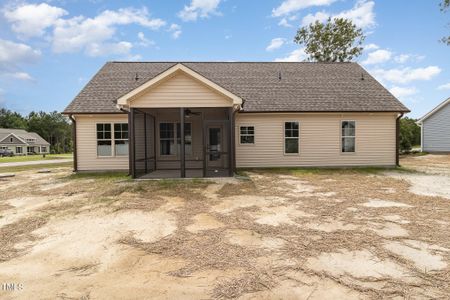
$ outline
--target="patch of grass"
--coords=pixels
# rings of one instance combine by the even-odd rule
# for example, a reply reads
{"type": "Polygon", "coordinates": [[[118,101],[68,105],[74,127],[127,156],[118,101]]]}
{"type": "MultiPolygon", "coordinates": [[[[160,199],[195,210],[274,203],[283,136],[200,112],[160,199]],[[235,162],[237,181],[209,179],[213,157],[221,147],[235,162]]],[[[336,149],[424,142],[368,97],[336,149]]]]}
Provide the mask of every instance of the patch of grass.
{"type": "Polygon", "coordinates": [[[198,188],[205,187],[213,182],[203,179],[197,178],[193,178],[195,179],[164,179],[146,182],[150,185],[153,185],[161,189],[167,189],[188,188],[198,188]]]}
{"type": "Polygon", "coordinates": [[[73,153],[68,153],[70,154],[46,154],[44,158],[43,155],[30,155],[24,156],[4,157],[0,157],[0,165],[3,163],[17,162],[36,161],[44,160],[65,159],[69,159],[73,158],[73,153]]]}
{"type": "Polygon", "coordinates": [[[287,167],[285,168],[269,168],[247,169],[240,169],[239,173],[240,172],[244,173],[248,172],[263,173],[277,174],[294,175],[294,176],[301,175],[315,174],[319,175],[340,174],[377,174],[386,171],[392,170],[396,170],[396,168],[376,167],[358,167],[326,168],[295,168],[287,167]]]}
{"type": "Polygon", "coordinates": [[[125,180],[130,179],[130,177],[127,172],[81,172],[77,173],[74,173],[64,178],[67,179],[107,179],[118,180],[122,179],[125,180]]]}
{"type": "Polygon", "coordinates": [[[11,173],[25,171],[35,170],[37,171],[41,169],[49,169],[54,168],[69,167],[73,165],[72,162],[67,162],[65,163],[57,163],[49,164],[29,165],[22,166],[8,167],[2,167],[0,164],[0,173],[11,173]]]}
{"type": "Polygon", "coordinates": [[[411,168],[400,166],[401,167],[397,167],[394,169],[392,170],[397,171],[403,173],[425,173],[411,168]]]}

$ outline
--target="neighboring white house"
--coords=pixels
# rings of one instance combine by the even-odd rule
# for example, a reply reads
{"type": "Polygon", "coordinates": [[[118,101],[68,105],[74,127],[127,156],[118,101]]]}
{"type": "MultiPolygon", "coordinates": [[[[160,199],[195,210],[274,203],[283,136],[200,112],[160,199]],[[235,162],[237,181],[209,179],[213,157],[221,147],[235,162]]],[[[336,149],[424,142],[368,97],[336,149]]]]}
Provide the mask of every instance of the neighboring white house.
{"type": "Polygon", "coordinates": [[[422,151],[429,152],[450,152],[450,97],[420,119],[418,123],[421,127],[421,145],[422,151]]]}
{"type": "Polygon", "coordinates": [[[0,149],[8,149],[14,152],[15,155],[42,154],[46,154],[50,152],[50,144],[39,135],[33,132],[28,132],[22,129],[18,129],[0,128],[0,149]]]}

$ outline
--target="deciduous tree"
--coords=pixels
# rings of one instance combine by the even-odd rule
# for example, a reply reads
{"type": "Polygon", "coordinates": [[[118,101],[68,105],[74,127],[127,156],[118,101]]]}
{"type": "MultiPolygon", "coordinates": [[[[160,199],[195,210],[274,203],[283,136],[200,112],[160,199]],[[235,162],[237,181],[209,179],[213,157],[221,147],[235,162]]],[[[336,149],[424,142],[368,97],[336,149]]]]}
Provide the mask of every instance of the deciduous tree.
{"type": "Polygon", "coordinates": [[[307,26],[302,27],[298,30],[293,42],[305,46],[305,52],[309,55],[308,60],[322,62],[341,62],[350,61],[362,54],[363,49],[362,44],[365,38],[362,29],[358,28],[351,20],[343,18],[330,18],[324,23],[317,21],[307,26]]]}

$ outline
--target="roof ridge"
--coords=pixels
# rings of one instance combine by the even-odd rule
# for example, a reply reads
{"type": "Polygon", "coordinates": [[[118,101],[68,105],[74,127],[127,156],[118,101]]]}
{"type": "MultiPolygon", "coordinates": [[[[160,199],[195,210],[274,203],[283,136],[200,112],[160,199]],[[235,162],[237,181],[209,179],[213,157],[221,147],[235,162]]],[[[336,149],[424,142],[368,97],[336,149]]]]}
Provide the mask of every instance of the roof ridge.
{"type": "Polygon", "coordinates": [[[311,62],[307,61],[293,62],[285,62],[265,61],[107,61],[107,63],[122,63],[126,64],[143,63],[173,63],[171,64],[179,63],[183,64],[184,63],[215,63],[234,64],[244,63],[267,64],[359,64],[356,62],[311,62]]]}

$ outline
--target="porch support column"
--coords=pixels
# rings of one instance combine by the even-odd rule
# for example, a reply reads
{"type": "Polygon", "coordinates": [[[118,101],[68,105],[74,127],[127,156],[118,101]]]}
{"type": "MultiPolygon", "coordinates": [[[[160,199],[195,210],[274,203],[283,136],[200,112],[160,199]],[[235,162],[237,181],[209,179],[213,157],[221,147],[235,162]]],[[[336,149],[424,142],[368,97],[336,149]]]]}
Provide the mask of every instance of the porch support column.
{"type": "Polygon", "coordinates": [[[144,150],[144,155],[145,163],[144,161],[145,169],[145,173],[149,172],[148,171],[148,158],[147,151],[148,153],[147,144],[147,113],[144,112],[144,146],[145,152],[144,150]]]}
{"type": "Polygon", "coordinates": [[[229,139],[228,143],[229,147],[229,152],[228,150],[229,155],[228,159],[229,165],[228,164],[229,170],[229,175],[230,177],[234,175],[234,161],[235,153],[234,155],[235,145],[235,140],[234,136],[235,136],[234,115],[234,110],[232,106],[228,111],[229,117],[229,139]]]}
{"type": "Polygon", "coordinates": [[[152,116],[153,120],[153,154],[154,160],[153,171],[156,171],[157,165],[157,155],[156,132],[157,128],[156,127],[156,119],[155,115],[152,116]]]}
{"type": "Polygon", "coordinates": [[[181,179],[186,177],[185,166],[185,134],[184,130],[185,122],[185,110],[182,106],[180,109],[180,134],[179,132],[180,138],[180,175],[181,179]]]}
{"type": "Polygon", "coordinates": [[[128,113],[129,133],[129,166],[130,174],[132,178],[136,178],[135,161],[135,113],[135,109],[134,108],[130,108],[130,112],[128,113]]]}

